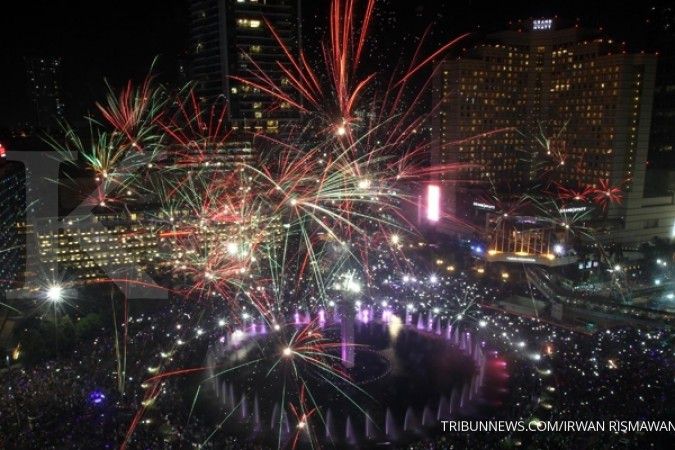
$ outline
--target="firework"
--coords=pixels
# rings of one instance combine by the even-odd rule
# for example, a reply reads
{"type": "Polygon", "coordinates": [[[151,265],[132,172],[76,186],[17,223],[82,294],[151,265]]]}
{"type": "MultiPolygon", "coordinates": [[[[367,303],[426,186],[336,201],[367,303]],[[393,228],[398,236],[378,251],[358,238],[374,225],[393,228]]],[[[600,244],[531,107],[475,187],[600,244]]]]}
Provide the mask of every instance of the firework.
{"type": "MultiPolygon", "coordinates": [[[[332,3],[328,38],[322,49],[323,61],[311,63],[305,54],[293,55],[275,30],[266,24],[287,60],[278,63],[290,86],[278,86],[252,58],[250,76],[237,79],[298,110],[307,125],[289,131],[282,137],[236,134],[225,122],[227,104],[203,106],[189,85],[172,96],[149,76],[138,89],[129,84],[118,95],[111,93],[99,108],[103,121],[92,120],[88,144],[66,126],[66,141],[53,143],[63,155],[76,150],[96,180],[96,189],[88,202],[109,215],[129,216],[136,205],[155,205],[133,214],[159,242],[149,256],[162,277],[171,279],[173,292],[190,301],[220,305],[232,327],[242,327],[251,310],[270,328],[283,322],[286,305],[328,306],[328,291],[346,271],[363,274],[365,291],[370,282],[369,262],[375,249],[388,252],[397,266],[402,241],[415,231],[402,212],[405,203],[412,203],[429,178],[460,168],[456,165],[419,167],[419,156],[432,145],[418,130],[428,117],[417,112],[430,78],[412,89],[410,83],[439,55],[463,36],[422,58],[418,49],[405,71],[383,80],[380,73],[363,73],[361,63],[376,2],[368,0],[360,24],[356,19],[356,2],[336,0],[332,3]]],[[[319,379],[349,397],[340,385],[351,382],[332,351],[337,344],[324,337],[313,323],[292,334],[274,355],[262,355],[260,364],[268,364],[268,373],[279,370],[288,374],[281,405],[289,403],[298,423],[298,433],[309,433],[313,417],[322,417],[314,398],[312,383],[319,379]]],[[[147,408],[161,393],[160,385],[166,378],[194,371],[166,367],[164,362],[152,370],[159,373],[146,381],[145,402],[131,423],[124,443],[128,442],[147,408]]],[[[123,313],[124,336],[115,338],[121,391],[124,387],[128,321],[126,299],[123,313]]],[[[436,202],[432,217],[448,219],[436,202]]]]}

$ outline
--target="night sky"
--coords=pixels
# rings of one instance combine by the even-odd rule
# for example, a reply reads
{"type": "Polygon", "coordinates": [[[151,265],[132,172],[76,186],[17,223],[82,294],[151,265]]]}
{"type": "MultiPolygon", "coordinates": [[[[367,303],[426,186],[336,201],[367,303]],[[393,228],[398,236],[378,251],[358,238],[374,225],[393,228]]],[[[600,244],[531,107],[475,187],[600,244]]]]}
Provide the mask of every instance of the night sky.
{"type": "MultiPolygon", "coordinates": [[[[3,50],[0,54],[0,127],[9,127],[26,120],[28,113],[25,68],[21,58],[27,55],[62,56],[64,68],[63,86],[67,118],[74,120],[93,108],[93,102],[102,98],[105,92],[104,77],[115,87],[129,79],[138,79],[144,77],[155,55],[160,57],[157,72],[160,78],[169,82],[175,81],[179,62],[188,55],[188,0],[116,0],[112,2],[90,1],[12,1],[11,9],[3,5],[4,14],[0,15],[0,29],[3,50]]],[[[379,0],[379,22],[373,31],[375,45],[382,45],[381,57],[391,60],[390,47],[402,45],[412,49],[416,38],[429,23],[433,24],[429,45],[437,45],[463,32],[474,31],[488,32],[506,28],[510,19],[559,15],[561,19],[573,23],[578,18],[581,24],[592,27],[603,26],[609,35],[637,50],[644,45],[645,17],[649,6],[657,2],[561,1],[532,2],[528,1],[402,0],[379,0]]],[[[303,0],[304,41],[311,46],[324,31],[323,21],[329,0],[303,0]]]]}

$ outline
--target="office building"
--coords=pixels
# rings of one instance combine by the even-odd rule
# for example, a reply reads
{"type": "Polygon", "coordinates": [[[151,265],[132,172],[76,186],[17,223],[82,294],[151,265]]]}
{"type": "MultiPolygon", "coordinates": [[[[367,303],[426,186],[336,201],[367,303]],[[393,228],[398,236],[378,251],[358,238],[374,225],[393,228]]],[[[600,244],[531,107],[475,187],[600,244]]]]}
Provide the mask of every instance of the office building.
{"type": "Polygon", "coordinates": [[[26,261],[26,237],[25,233],[26,209],[26,176],[23,164],[16,162],[6,161],[4,153],[0,152],[0,292],[21,285],[24,276],[26,261]]]}
{"type": "Polygon", "coordinates": [[[553,18],[517,23],[513,29],[489,35],[482,41],[453,58],[440,62],[434,81],[434,103],[440,106],[433,122],[434,144],[432,162],[440,164],[456,163],[475,164],[474,168],[465,172],[465,183],[461,185],[446,183],[446,206],[460,217],[468,216],[472,205],[490,185],[500,192],[511,192],[516,196],[534,186],[555,183],[574,188],[599,188],[603,182],[622,188],[624,200],[621,204],[613,205],[604,218],[607,240],[646,240],[653,237],[670,235],[675,217],[672,195],[658,198],[644,198],[644,186],[656,68],[656,55],[627,53],[610,39],[596,32],[575,27],[558,29],[553,18]]]}
{"type": "Polygon", "coordinates": [[[24,59],[26,70],[28,95],[32,111],[30,123],[34,128],[40,130],[54,130],[58,125],[58,121],[64,119],[64,103],[62,89],[62,62],[60,58],[54,57],[28,57],[24,59]]]}
{"type": "Polygon", "coordinates": [[[675,7],[672,5],[650,6],[647,18],[649,47],[658,53],[657,73],[656,78],[650,140],[650,159],[651,167],[660,170],[675,170],[675,129],[673,125],[675,118],[675,7]]]}
{"type": "Polygon", "coordinates": [[[289,51],[296,55],[301,43],[300,0],[192,0],[190,4],[192,75],[197,83],[198,94],[203,101],[214,102],[225,100],[228,106],[228,117],[234,127],[257,131],[277,132],[280,124],[296,117],[296,113],[287,102],[281,102],[260,90],[232,78],[239,77],[255,80],[250,71],[262,70],[275,83],[282,88],[288,85],[288,80],[277,63],[287,61],[287,57],[272,35],[268,23],[288,47],[289,51]]]}

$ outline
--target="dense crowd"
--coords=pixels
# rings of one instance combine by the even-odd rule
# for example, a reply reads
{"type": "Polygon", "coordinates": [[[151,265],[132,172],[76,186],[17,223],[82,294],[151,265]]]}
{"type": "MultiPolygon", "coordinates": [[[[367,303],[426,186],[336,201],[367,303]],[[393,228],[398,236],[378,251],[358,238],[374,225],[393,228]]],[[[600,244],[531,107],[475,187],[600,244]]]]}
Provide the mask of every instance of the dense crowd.
{"type": "MultiPolygon", "coordinates": [[[[193,367],[202,363],[207,345],[222,336],[230,321],[212,310],[204,315],[204,304],[178,302],[129,317],[124,393],[119,390],[117,347],[111,330],[101,329],[100,337],[80,342],[72,354],[29,367],[17,364],[0,372],[2,387],[0,399],[0,448],[117,448],[132,433],[127,447],[143,449],[172,448],[206,448],[265,448],[218,430],[211,418],[192,413],[182,376],[169,377],[157,382],[157,394],[150,403],[145,395],[153,385],[144,381],[164,371],[193,367]]],[[[383,269],[374,271],[378,287],[371,298],[361,297],[375,307],[389,307],[403,315],[406,310],[429,313],[469,328],[491,344],[508,363],[509,389],[507,396],[491,418],[503,420],[673,420],[674,363],[671,333],[655,329],[617,328],[586,335],[533,318],[511,315],[488,306],[501,296],[501,285],[476,280],[462,271],[420,274],[411,269],[392,277],[383,269]]],[[[658,445],[661,434],[517,433],[471,433],[441,432],[411,438],[405,446],[411,449],[512,448],[608,448],[658,445]]]]}

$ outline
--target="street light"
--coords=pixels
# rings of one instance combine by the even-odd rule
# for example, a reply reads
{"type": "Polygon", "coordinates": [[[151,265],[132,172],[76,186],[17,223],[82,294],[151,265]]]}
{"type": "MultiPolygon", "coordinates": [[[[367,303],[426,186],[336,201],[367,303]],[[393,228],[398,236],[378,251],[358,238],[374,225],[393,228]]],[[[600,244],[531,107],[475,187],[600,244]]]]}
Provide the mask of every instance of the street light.
{"type": "Polygon", "coordinates": [[[47,291],[46,296],[48,300],[54,303],[58,303],[62,301],[63,299],[63,289],[61,286],[57,285],[52,285],[47,291]]]}

